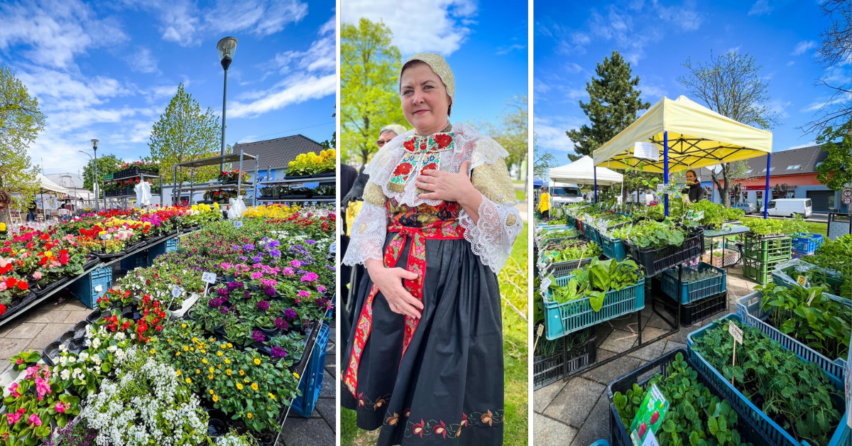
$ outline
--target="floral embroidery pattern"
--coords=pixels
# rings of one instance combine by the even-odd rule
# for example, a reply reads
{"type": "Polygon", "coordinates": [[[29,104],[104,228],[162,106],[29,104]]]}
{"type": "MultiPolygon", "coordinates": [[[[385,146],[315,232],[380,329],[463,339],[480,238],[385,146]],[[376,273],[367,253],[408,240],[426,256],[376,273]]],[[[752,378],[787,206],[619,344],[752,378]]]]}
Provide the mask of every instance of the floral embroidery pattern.
{"type": "MultiPolygon", "coordinates": [[[[404,280],[403,286],[416,298],[422,302],[423,284],[426,270],[425,251],[425,239],[462,239],[464,235],[464,228],[454,219],[432,223],[425,227],[410,227],[393,224],[388,227],[388,232],[397,232],[389,244],[384,255],[384,266],[391,268],[397,264],[409,236],[413,239],[407,262],[406,270],[418,273],[417,279],[411,280],[404,280]]],[[[378,292],[378,287],[374,285],[371,290],[366,300],[357,324],[349,362],[343,379],[344,384],[353,395],[357,397],[357,391],[358,371],[361,357],[372,327],[372,308],[374,299],[378,292]]],[[[414,318],[406,317],[403,344],[403,357],[413,336],[419,321],[414,318]]]]}
{"type": "Polygon", "coordinates": [[[379,397],[372,401],[368,398],[364,396],[363,392],[358,394],[358,408],[372,408],[373,412],[381,408],[385,407],[391,396],[391,394],[387,394],[379,397]]]}
{"type": "Polygon", "coordinates": [[[403,142],[402,149],[408,152],[399,162],[392,174],[388,184],[389,189],[396,192],[402,192],[417,164],[421,166],[421,171],[425,169],[440,169],[440,152],[454,150],[453,133],[449,133],[439,133],[428,136],[421,136],[413,135],[403,142]]]}
{"type": "Polygon", "coordinates": [[[452,439],[460,437],[463,431],[473,427],[500,427],[504,422],[504,412],[500,410],[480,412],[463,413],[460,422],[447,424],[444,420],[408,420],[411,409],[405,409],[402,414],[393,413],[386,417],[384,424],[391,426],[401,425],[402,420],[405,420],[405,438],[419,437],[423,438],[431,436],[438,436],[444,439],[452,439]]]}

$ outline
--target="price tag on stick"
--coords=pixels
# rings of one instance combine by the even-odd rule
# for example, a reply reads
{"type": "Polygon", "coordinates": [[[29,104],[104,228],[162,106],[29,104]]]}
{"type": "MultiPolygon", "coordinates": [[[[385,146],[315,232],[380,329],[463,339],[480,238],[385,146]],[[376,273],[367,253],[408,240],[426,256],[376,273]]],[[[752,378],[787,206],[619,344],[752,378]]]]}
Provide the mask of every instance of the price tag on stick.
{"type": "MultiPolygon", "coordinates": [[[[732,358],[732,367],[735,367],[736,345],[738,343],[742,345],[743,341],[743,333],[741,329],[734,324],[732,320],[729,320],[728,330],[734,339],[733,351],[732,358]]],[[[732,386],[734,383],[734,378],[732,373],[731,382],[732,386]]]]}
{"type": "Polygon", "coordinates": [[[217,275],[214,273],[208,272],[204,272],[202,276],[202,281],[203,281],[209,284],[213,284],[215,283],[217,279],[217,275]]]}
{"type": "Polygon", "coordinates": [[[235,220],[233,223],[234,227],[238,229],[243,227],[243,222],[239,220],[235,220]]]}

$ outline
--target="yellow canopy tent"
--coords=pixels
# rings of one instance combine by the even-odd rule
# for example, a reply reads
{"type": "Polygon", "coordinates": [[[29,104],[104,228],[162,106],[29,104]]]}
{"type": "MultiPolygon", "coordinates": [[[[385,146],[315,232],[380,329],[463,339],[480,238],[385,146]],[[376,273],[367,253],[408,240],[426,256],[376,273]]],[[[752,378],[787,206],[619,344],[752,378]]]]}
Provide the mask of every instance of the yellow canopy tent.
{"type": "MultiPolygon", "coordinates": [[[[649,109],[646,113],[617,135],[593,152],[594,165],[614,169],[623,169],[643,163],[643,171],[663,173],[666,184],[670,172],[710,166],[753,158],[766,154],[769,163],[771,159],[772,133],[743,124],[719,114],[680,95],[676,100],[664,98],[649,109]],[[640,159],[634,156],[634,147],[636,142],[651,142],[661,147],[662,156],[657,160],[640,159]]],[[[767,167],[767,193],[769,181],[769,171],[767,167]]],[[[668,210],[668,201],[666,196],[666,215],[668,210]]],[[[768,203],[768,192],[764,198],[768,203]]]]}

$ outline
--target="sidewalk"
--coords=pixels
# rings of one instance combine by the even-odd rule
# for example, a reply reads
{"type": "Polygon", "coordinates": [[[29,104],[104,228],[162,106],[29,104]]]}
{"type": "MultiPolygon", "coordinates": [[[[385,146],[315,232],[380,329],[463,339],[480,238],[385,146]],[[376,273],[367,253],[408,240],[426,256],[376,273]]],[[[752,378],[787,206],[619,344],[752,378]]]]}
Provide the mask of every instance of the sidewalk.
{"type": "MultiPolygon", "coordinates": [[[[728,311],[718,313],[698,324],[681,328],[677,333],[626,356],[566,381],[559,381],[534,392],[534,438],[537,445],[587,446],[600,439],[610,440],[610,408],[606,390],[608,385],[619,377],[676,348],[685,347],[688,334],[728,313],[736,312],[735,300],[752,292],[756,284],[742,276],[742,266],[727,269],[728,311]]],[[[623,351],[637,344],[635,313],[600,325],[597,333],[598,361],[611,357],[618,351],[623,351]]],[[[643,323],[642,339],[652,339],[667,331],[669,326],[656,315],[652,315],[650,301],[642,312],[643,323]]]]}

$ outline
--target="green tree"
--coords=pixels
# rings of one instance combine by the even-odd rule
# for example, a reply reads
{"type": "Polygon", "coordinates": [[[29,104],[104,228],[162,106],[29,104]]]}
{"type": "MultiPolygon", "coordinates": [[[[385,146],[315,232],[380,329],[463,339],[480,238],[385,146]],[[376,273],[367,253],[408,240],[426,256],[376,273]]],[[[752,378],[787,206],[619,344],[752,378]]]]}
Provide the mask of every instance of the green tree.
{"type": "MultiPolygon", "coordinates": [[[[38,134],[44,129],[45,117],[40,110],[37,98],[30,96],[25,85],[19,80],[9,68],[0,67],[0,188],[12,194],[18,206],[28,201],[37,190],[36,177],[39,168],[32,165],[27,149],[34,142],[38,134]]],[[[0,222],[9,222],[11,216],[7,208],[0,216],[0,222]]]]}
{"type": "Polygon", "coordinates": [[[586,90],[589,94],[589,102],[580,101],[579,105],[590,121],[591,125],[584,125],[578,129],[566,131],[567,136],[575,143],[575,152],[580,155],[591,155],[593,151],[608,141],[636,120],[638,112],[649,108],[650,104],[640,99],[641,90],[637,90],[639,76],[632,77],[631,64],[625,61],[618,51],[613,51],[611,58],[604,58],[603,62],[596,65],[596,76],[586,83],[586,90]]]}
{"type": "MultiPolygon", "coordinates": [[[[816,142],[822,145],[821,150],[827,152],[828,156],[817,168],[819,182],[836,191],[848,187],[852,187],[852,135],[852,121],[848,120],[838,128],[828,125],[817,138],[816,142]]],[[[849,213],[852,214],[852,206],[848,206],[849,213]]]]}
{"type": "MultiPolygon", "coordinates": [[[[337,149],[336,133],[336,129],[332,135],[331,140],[326,140],[321,142],[320,145],[325,149],[337,149]]],[[[333,118],[337,117],[336,116],[336,110],[332,115],[333,118]]],[[[335,111],[336,109],[336,103],[335,105],[335,111]]]]}
{"type": "Polygon", "coordinates": [[[529,152],[528,129],[528,102],[526,96],[516,96],[508,101],[507,106],[510,109],[501,116],[502,126],[497,135],[492,137],[509,152],[509,156],[506,161],[508,166],[518,165],[518,180],[522,179],[522,166],[529,152]]]}
{"type": "MultiPolygon", "coordinates": [[[[101,186],[104,176],[118,171],[120,165],[125,162],[113,154],[103,155],[98,157],[97,166],[97,170],[101,186]]],[[[83,179],[84,181],[83,188],[91,191],[95,190],[92,188],[94,176],[94,160],[90,159],[88,163],[84,166],[83,173],[83,179]]],[[[99,196],[103,197],[103,191],[101,187],[99,196]]]]}
{"type": "Polygon", "coordinates": [[[388,27],[380,22],[376,24],[362,17],[357,25],[343,23],[341,31],[341,130],[342,134],[341,159],[345,161],[367,163],[371,154],[378,150],[375,142],[379,136],[378,131],[386,125],[405,122],[399,98],[398,78],[401,67],[399,49],[391,43],[393,34],[388,27]]]}
{"type": "Polygon", "coordinates": [[[582,158],[583,155],[579,155],[574,153],[568,153],[567,156],[571,162],[577,161],[578,159],[582,158]]]}
{"type": "MultiPolygon", "coordinates": [[[[165,111],[154,125],[151,133],[149,145],[151,158],[160,163],[161,174],[168,180],[173,179],[173,165],[192,160],[218,156],[220,148],[221,128],[218,118],[210,108],[203,112],[197,101],[186,91],[181,83],[176,94],[171,100],[165,111]]],[[[202,182],[215,178],[218,174],[218,165],[196,168],[194,174],[194,182],[202,182]]],[[[190,178],[189,169],[181,168],[177,172],[177,181],[186,181],[190,178]]]]}
{"type": "MultiPolygon", "coordinates": [[[[710,109],[722,115],[744,124],[766,129],[771,128],[778,123],[778,114],[765,105],[771,100],[769,93],[769,83],[759,72],[762,66],[756,64],[754,58],[747,53],[730,52],[715,56],[711,53],[709,62],[693,64],[689,57],[683,65],[688,71],[687,76],[682,76],[677,80],[686,87],[689,94],[704,101],[710,109]]],[[[721,164],[720,172],[710,168],[712,179],[720,193],[723,206],[730,207],[729,189],[734,180],[744,177],[747,166],[745,162],[721,164]],[[720,182],[719,172],[724,182],[724,187],[720,182]]]]}
{"type": "Polygon", "coordinates": [[[543,180],[548,178],[548,170],[551,168],[556,166],[556,158],[548,152],[542,150],[540,146],[537,143],[536,135],[534,134],[533,148],[534,150],[534,162],[533,169],[534,177],[543,180]]]}
{"type": "Polygon", "coordinates": [[[830,74],[823,78],[818,80],[817,84],[827,87],[832,93],[824,105],[819,109],[817,118],[802,128],[806,133],[817,132],[822,132],[829,126],[837,127],[842,125],[852,117],[852,104],[846,100],[852,92],[852,83],[848,74],[848,68],[843,68],[852,56],[852,4],[847,0],[825,0],[820,3],[825,14],[830,20],[829,27],[822,32],[821,46],[817,53],[820,61],[830,74]],[[831,76],[837,72],[841,72],[841,76],[831,76]]]}

